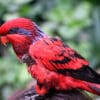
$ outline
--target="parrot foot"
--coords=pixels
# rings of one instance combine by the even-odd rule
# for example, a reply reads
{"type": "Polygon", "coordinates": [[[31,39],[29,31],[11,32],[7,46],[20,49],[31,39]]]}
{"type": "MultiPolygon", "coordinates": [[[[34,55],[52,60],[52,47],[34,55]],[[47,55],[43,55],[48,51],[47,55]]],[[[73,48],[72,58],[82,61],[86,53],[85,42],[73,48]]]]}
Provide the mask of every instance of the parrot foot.
{"type": "Polygon", "coordinates": [[[35,96],[35,100],[45,100],[45,96],[41,96],[37,95],[39,96],[35,96]]]}
{"type": "Polygon", "coordinates": [[[37,94],[30,96],[25,96],[25,100],[45,100],[45,96],[40,96],[37,94]]]}
{"type": "Polygon", "coordinates": [[[45,100],[45,96],[41,96],[38,94],[37,94],[36,90],[32,88],[32,89],[29,90],[24,93],[25,99],[26,100],[45,100]]]}

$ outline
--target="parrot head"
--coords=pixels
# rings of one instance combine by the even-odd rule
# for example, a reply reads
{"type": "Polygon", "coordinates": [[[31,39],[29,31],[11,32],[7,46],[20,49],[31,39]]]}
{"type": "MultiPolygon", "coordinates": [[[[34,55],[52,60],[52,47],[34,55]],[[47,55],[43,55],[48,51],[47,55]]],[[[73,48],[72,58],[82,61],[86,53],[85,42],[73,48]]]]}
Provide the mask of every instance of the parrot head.
{"type": "Polygon", "coordinates": [[[44,32],[41,31],[39,27],[35,24],[36,23],[30,20],[31,19],[23,18],[17,18],[12,20],[11,20],[5,23],[0,27],[0,31],[1,41],[4,45],[9,42],[13,44],[26,43],[26,41],[29,43],[33,42],[33,41],[45,36],[44,32]]]}
{"type": "Polygon", "coordinates": [[[20,58],[24,55],[22,54],[26,54],[28,52],[29,48],[30,45],[38,40],[39,40],[44,37],[46,36],[44,32],[42,31],[41,30],[35,23],[36,22],[31,21],[30,19],[24,18],[17,18],[12,20],[11,20],[3,24],[0,28],[0,36],[2,44],[6,45],[8,43],[12,44],[14,50],[18,57],[19,58],[20,58]]]}

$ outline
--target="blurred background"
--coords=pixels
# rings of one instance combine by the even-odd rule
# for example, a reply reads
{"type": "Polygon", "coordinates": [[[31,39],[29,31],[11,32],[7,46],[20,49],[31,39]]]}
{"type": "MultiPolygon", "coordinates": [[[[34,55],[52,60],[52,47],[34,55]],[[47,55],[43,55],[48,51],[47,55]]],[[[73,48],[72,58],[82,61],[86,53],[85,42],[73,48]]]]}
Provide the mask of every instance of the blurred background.
{"type": "MultiPolygon", "coordinates": [[[[89,60],[92,68],[99,72],[100,68],[100,0],[0,0],[0,25],[2,25],[5,21],[10,20],[14,18],[21,17],[31,18],[33,20],[41,27],[44,32],[52,36],[59,36],[64,42],[68,44],[77,51],[83,56],[89,60]]],[[[25,64],[21,64],[16,57],[11,47],[11,45],[6,46],[8,47],[3,47],[0,43],[0,100],[7,100],[8,97],[15,91],[19,89],[24,88],[28,85],[27,84],[33,80],[29,74],[28,73],[25,64]]],[[[89,93],[90,96],[94,98],[93,100],[100,100],[98,97],[89,93]]]]}

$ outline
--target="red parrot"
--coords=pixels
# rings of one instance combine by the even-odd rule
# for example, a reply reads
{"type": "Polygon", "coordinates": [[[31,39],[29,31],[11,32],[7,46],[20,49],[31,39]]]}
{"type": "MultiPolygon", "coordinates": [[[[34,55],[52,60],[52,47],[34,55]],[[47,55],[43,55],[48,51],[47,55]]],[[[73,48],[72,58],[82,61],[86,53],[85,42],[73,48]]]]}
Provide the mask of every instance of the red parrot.
{"type": "Polygon", "coordinates": [[[73,89],[82,89],[98,95],[100,95],[100,74],[96,73],[94,70],[89,67],[89,62],[83,57],[82,56],[67,45],[62,42],[59,38],[53,38],[45,34],[31,19],[23,18],[16,18],[5,23],[0,27],[0,31],[1,41],[4,45],[7,43],[11,43],[16,54],[19,59],[24,63],[26,63],[29,73],[37,80],[36,89],[37,93],[40,95],[44,95],[48,93],[51,89],[58,91],[65,91],[73,89]]]}

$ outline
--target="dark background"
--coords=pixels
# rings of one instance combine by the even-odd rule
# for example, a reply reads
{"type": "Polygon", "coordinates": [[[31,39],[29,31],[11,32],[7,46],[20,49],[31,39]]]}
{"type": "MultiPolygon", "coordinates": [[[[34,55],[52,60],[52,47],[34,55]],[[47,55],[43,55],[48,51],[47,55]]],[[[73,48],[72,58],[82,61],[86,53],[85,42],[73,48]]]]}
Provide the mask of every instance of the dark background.
{"type": "MultiPolygon", "coordinates": [[[[98,71],[99,73],[100,67],[100,0],[0,0],[0,22],[1,26],[5,21],[15,18],[20,17],[25,17],[30,18],[36,22],[42,29],[43,31],[49,35],[54,36],[59,36],[64,42],[68,44],[77,51],[83,56],[90,61],[91,67],[98,71]]],[[[0,43],[0,100],[7,100],[7,99],[14,91],[19,89],[21,88],[25,88],[28,83],[32,80],[33,80],[29,74],[28,73],[26,68],[24,64],[22,64],[17,60],[13,51],[10,44],[6,47],[3,47],[0,43]]],[[[89,93],[90,96],[94,98],[95,99],[97,97],[89,93]]]]}

